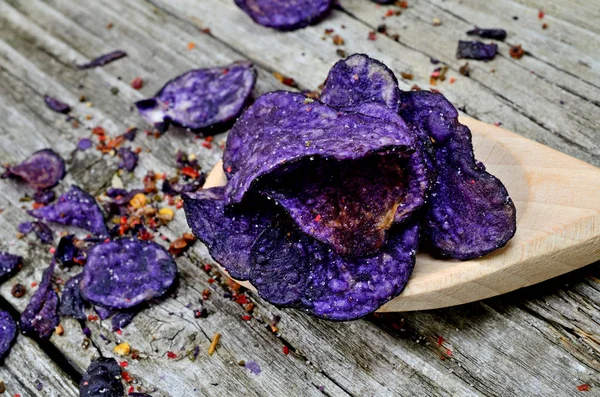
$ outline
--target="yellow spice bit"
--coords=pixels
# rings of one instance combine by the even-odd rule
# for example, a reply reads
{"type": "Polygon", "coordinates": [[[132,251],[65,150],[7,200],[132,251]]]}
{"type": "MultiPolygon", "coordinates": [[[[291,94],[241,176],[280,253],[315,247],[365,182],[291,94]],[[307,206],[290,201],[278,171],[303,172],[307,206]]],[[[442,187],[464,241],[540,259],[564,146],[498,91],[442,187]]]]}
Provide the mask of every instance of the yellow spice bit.
{"type": "Polygon", "coordinates": [[[131,349],[129,344],[125,342],[114,347],[113,352],[122,356],[128,356],[130,353],[131,349]]]}
{"type": "Polygon", "coordinates": [[[55,333],[60,336],[64,334],[64,330],[63,326],[59,324],[55,329],[55,333]]]}
{"type": "Polygon", "coordinates": [[[215,333],[214,337],[208,350],[208,355],[212,355],[215,351],[220,339],[221,334],[219,333],[215,333]]]}
{"type": "Polygon", "coordinates": [[[147,197],[142,193],[137,193],[130,201],[130,205],[135,208],[141,208],[145,206],[147,202],[147,197]]]}
{"type": "Polygon", "coordinates": [[[175,214],[173,210],[170,208],[166,207],[161,209],[158,212],[158,218],[163,221],[168,222],[169,222],[173,219],[175,214]]]}

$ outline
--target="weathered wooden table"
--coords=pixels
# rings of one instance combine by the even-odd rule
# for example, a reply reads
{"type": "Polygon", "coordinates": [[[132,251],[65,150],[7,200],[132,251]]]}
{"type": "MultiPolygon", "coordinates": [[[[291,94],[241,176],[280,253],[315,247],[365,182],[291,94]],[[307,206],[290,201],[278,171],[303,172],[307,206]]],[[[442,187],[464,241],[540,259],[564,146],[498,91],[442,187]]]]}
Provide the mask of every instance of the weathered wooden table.
{"type": "MultiPolygon", "coordinates": [[[[73,182],[97,193],[111,183],[118,160],[95,151],[75,151],[78,138],[91,136],[90,128],[101,124],[113,137],[133,125],[148,128],[132,108],[132,102],[152,94],[167,80],[189,69],[224,64],[241,59],[253,59],[259,70],[257,94],[285,87],[272,75],[275,71],[294,79],[301,89],[316,90],[343,49],[346,53],[364,52],[387,63],[397,73],[411,73],[415,79],[401,78],[401,89],[415,84],[428,89],[433,57],[450,67],[445,81],[435,85],[466,114],[490,123],[500,122],[508,129],[600,166],[600,2],[596,0],[554,1],[528,0],[409,0],[402,14],[383,19],[388,9],[364,0],[341,0],[345,11],[336,10],[319,25],[290,33],[279,33],[256,25],[229,0],[102,0],[85,2],[70,0],[0,0],[0,162],[19,162],[36,149],[52,147],[68,160],[69,173],[58,189],[61,193],[73,182]],[[458,73],[464,62],[455,58],[456,43],[474,26],[507,28],[509,35],[494,62],[470,62],[470,77],[458,73]],[[115,49],[126,50],[128,57],[99,69],[78,72],[73,65],[115,49]],[[78,128],[44,106],[43,94],[52,94],[70,103],[80,123],[78,128]],[[521,44],[527,54],[517,61],[507,55],[510,44],[521,44]],[[345,40],[337,47],[323,30],[331,28],[345,40]],[[367,37],[382,24],[398,41],[377,32],[374,42],[367,37]],[[140,75],[146,84],[139,92],[130,87],[129,81],[140,75]],[[78,102],[82,94],[92,103],[78,102]],[[546,15],[539,20],[540,6],[546,15]]],[[[253,296],[256,308],[251,321],[244,321],[244,308],[232,301],[199,265],[211,262],[204,247],[200,243],[178,261],[181,275],[176,294],[139,314],[121,335],[110,332],[107,322],[90,322],[93,343],[84,350],[82,329],[76,321],[63,320],[65,334],[40,343],[21,335],[0,372],[9,395],[76,396],[77,382],[94,356],[112,356],[115,344],[125,340],[142,353],[140,360],[129,360],[128,371],[143,390],[154,390],[152,396],[233,395],[330,395],[334,396],[449,395],[521,396],[536,395],[579,395],[587,383],[590,395],[600,393],[600,272],[597,265],[505,296],[450,309],[398,314],[390,318],[341,323],[322,321],[293,310],[279,310],[253,296]],[[195,320],[193,312],[205,288],[212,288],[208,318],[195,320]],[[239,360],[255,360],[263,370],[257,376],[238,364],[239,360]],[[208,356],[207,349],[214,332],[223,334],[216,354],[208,356]],[[195,362],[185,357],[185,352],[199,345],[200,353],[195,362]],[[267,325],[279,316],[278,333],[273,333],[267,325]],[[177,353],[177,359],[168,358],[168,351],[177,353]]],[[[18,300],[9,293],[16,281],[27,285],[39,279],[51,256],[47,248],[28,238],[16,239],[17,225],[28,218],[19,199],[30,190],[22,185],[4,180],[0,182],[0,248],[26,256],[24,270],[0,287],[0,306],[22,311],[32,293],[18,300]]],[[[173,173],[178,148],[197,155],[206,171],[220,158],[220,147],[203,148],[191,133],[172,131],[159,139],[139,135],[134,144],[144,150],[134,176],[122,176],[127,187],[138,186],[148,169],[173,173]]],[[[161,233],[171,239],[188,230],[182,210],[161,233]]]]}

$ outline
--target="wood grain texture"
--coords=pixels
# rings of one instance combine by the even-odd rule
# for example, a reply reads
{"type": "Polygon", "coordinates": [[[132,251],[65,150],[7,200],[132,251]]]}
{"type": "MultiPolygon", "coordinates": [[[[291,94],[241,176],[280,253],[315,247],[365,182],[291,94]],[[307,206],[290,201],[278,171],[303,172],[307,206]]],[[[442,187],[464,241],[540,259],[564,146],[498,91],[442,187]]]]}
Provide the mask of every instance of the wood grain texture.
{"type": "MultiPolygon", "coordinates": [[[[587,382],[594,392],[599,389],[600,331],[596,316],[600,307],[600,271],[596,265],[543,284],[482,302],[445,310],[407,313],[346,323],[330,323],[293,310],[280,310],[251,295],[257,308],[251,322],[241,319],[246,314],[199,265],[211,262],[205,247],[197,243],[187,255],[178,259],[181,280],[175,294],[138,315],[122,335],[111,333],[108,321],[90,322],[92,345],[84,350],[80,324],[64,319],[65,335],[52,337],[50,342],[80,374],[94,356],[111,356],[116,342],[126,341],[143,353],[139,360],[130,360],[128,369],[138,385],[155,396],[224,395],[275,396],[279,395],[382,396],[394,395],[463,396],[581,395],[575,386],[587,382]],[[204,288],[213,291],[205,305],[211,314],[205,320],[192,317],[204,288]],[[168,359],[168,350],[180,355],[200,345],[200,357],[193,363],[186,358],[168,359]],[[236,363],[250,359],[257,361],[264,371],[255,376],[236,363]],[[215,331],[223,335],[216,353],[209,357],[206,352],[215,331]],[[266,328],[275,316],[281,317],[276,335],[266,328]],[[290,355],[282,354],[284,344],[290,347],[290,355]]],[[[63,193],[74,182],[96,193],[109,184],[116,170],[116,158],[93,151],[74,152],[78,138],[91,136],[90,128],[101,124],[112,137],[132,125],[149,129],[131,108],[131,102],[153,94],[168,79],[191,68],[218,65],[245,58],[253,59],[260,69],[256,95],[283,87],[270,73],[277,70],[295,79],[302,88],[317,88],[337,58],[332,42],[321,39],[324,29],[334,23],[347,41],[346,51],[366,51],[391,63],[395,71],[412,70],[419,79],[401,82],[404,89],[416,82],[426,88],[431,67],[425,43],[397,43],[383,37],[372,43],[366,39],[371,28],[365,17],[335,11],[330,19],[300,32],[281,34],[256,26],[228,1],[172,1],[153,4],[143,0],[82,2],[67,0],[1,0],[0,11],[0,161],[18,162],[36,149],[51,146],[68,160],[69,174],[57,189],[63,193]],[[72,65],[115,49],[124,49],[130,56],[105,67],[84,72],[76,71],[72,65]],[[81,125],[77,128],[45,107],[41,97],[48,92],[72,104],[81,125]],[[128,83],[138,75],[146,82],[141,91],[133,90],[128,83]],[[202,33],[197,26],[210,27],[213,35],[202,33]],[[77,100],[82,93],[93,106],[77,100]],[[195,42],[195,50],[187,50],[187,43],[195,42]]],[[[562,108],[552,108],[539,119],[516,103],[519,91],[498,92],[471,78],[438,87],[469,114],[491,123],[502,121],[507,128],[594,164],[600,164],[597,142],[593,139],[599,125],[574,112],[581,105],[584,110],[591,100],[574,79],[564,79],[578,91],[562,108]]],[[[28,218],[19,199],[30,191],[22,185],[2,180],[0,186],[0,249],[8,249],[27,258],[23,272],[0,287],[0,294],[17,310],[23,310],[29,297],[18,299],[9,294],[12,283],[38,281],[49,260],[48,248],[31,239],[15,239],[17,224],[28,218]]],[[[171,131],[158,140],[141,134],[133,144],[143,149],[135,176],[122,175],[126,187],[138,187],[147,169],[173,173],[177,149],[196,154],[206,171],[222,156],[218,144],[208,151],[184,131],[171,131]]],[[[528,91],[537,92],[539,84],[553,84],[542,79],[527,80],[531,69],[546,67],[542,62],[511,70],[528,91]]],[[[182,211],[177,211],[175,220],[159,231],[170,240],[188,230],[182,211]]],[[[429,20],[409,22],[417,34],[430,34],[429,20]]],[[[14,351],[15,359],[36,357],[35,342],[21,338],[34,344],[27,352],[14,351]]],[[[455,47],[455,36],[440,36],[447,46],[455,47]]],[[[57,275],[64,279],[74,273],[60,270],[57,275]]],[[[410,7],[428,3],[413,1],[410,7]]],[[[551,61],[561,54],[549,54],[551,61]]],[[[21,395],[36,395],[35,390],[21,395]]]]}

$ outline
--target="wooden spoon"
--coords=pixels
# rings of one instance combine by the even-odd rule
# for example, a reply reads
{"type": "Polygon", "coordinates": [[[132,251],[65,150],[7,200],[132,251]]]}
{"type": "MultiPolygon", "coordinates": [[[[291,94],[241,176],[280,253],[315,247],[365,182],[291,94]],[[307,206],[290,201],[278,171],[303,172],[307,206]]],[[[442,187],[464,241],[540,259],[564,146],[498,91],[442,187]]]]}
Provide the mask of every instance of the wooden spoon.
{"type": "MultiPolygon", "coordinates": [[[[380,308],[378,312],[397,312],[440,308],[467,303],[502,294],[546,280],[582,267],[600,259],[600,169],[504,129],[466,117],[461,117],[460,121],[471,129],[476,158],[484,163],[488,171],[500,179],[505,185],[517,208],[517,232],[513,239],[504,247],[479,259],[464,261],[435,259],[424,253],[418,253],[415,269],[404,292],[380,308]]],[[[220,161],[208,176],[204,188],[226,185],[226,178],[220,161]]],[[[255,290],[249,282],[238,282],[248,288],[255,290]]]]}

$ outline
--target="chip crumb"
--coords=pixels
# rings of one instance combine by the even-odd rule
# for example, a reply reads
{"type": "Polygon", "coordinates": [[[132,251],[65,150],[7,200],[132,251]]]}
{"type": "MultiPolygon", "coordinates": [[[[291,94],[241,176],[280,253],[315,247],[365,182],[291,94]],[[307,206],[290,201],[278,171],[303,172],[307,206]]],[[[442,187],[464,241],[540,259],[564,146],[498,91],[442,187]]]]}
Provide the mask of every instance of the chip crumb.
{"type": "Polygon", "coordinates": [[[437,18],[433,18],[432,22],[433,26],[440,26],[442,23],[440,19],[436,17],[437,18]]]}
{"type": "Polygon", "coordinates": [[[126,342],[124,342],[114,347],[113,352],[122,356],[128,356],[130,353],[131,349],[130,345],[126,342]]]}
{"type": "Polygon", "coordinates": [[[209,356],[213,355],[216,350],[218,344],[220,339],[221,335],[220,333],[215,333],[211,343],[208,350],[208,354],[209,356]]]}
{"type": "Polygon", "coordinates": [[[64,329],[62,325],[60,323],[55,329],[55,333],[60,336],[64,334],[64,329]]]}

